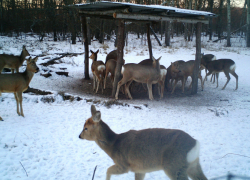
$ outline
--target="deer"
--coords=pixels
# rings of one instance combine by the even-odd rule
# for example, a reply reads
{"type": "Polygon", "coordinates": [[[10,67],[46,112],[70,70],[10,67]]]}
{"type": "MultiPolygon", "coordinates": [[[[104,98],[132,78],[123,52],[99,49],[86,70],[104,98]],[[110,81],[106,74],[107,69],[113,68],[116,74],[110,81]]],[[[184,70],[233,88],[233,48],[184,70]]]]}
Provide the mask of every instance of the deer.
{"type": "MultiPolygon", "coordinates": [[[[17,107],[17,114],[24,117],[24,115],[22,105],[22,93],[26,90],[28,89],[29,84],[31,81],[34,75],[35,72],[36,74],[39,70],[39,69],[36,64],[38,57],[35,57],[33,60],[30,56],[30,58],[26,60],[27,62],[26,70],[25,71],[21,73],[7,74],[0,74],[0,95],[1,97],[1,93],[14,93],[16,101],[17,107]],[[22,111],[19,111],[19,107],[20,105],[20,110],[22,111]]],[[[0,119],[2,120],[1,116],[0,119]]]]}
{"type": "MultiPolygon", "coordinates": [[[[235,72],[236,66],[235,62],[231,59],[219,59],[215,61],[210,61],[205,63],[205,67],[207,68],[209,72],[208,73],[205,77],[205,78],[210,75],[214,73],[216,73],[217,84],[216,89],[218,86],[218,76],[220,72],[224,72],[227,78],[227,81],[222,89],[223,90],[225,89],[227,85],[230,80],[230,76],[229,73],[233,75],[236,79],[236,91],[238,88],[238,76],[235,72]]],[[[203,82],[203,87],[204,85],[204,80],[203,82]]]]}
{"type": "MultiPolygon", "coordinates": [[[[205,66],[206,62],[212,61],[216,60],[216,56],[212,54],[206,54],[202,53],[201,56],[201,63],[200,70],[206,69],[205,70],[206,76],[207,74],[207,68],[205,66]]],[[[212,74],[210,81],[211,82],[212,82],[212,78],[214,77],[213,84],[215,81],[215,74],[212,74]]],[[[206,79],[207,81],[207,78],[206,79]]]]}
{"type": "Polygon", "coordinates": [[[22,51],[20,56],[9,55],[5,54],[0,54],[0,75],[4,67],[5,68],[10,68],[13,74],[15,69],[17,73],[19,72],[19,68],[23,63],[25,60],[26,56],[30,56],[29,52],[27,51],[25,46],[23,46],[22,51]]]}
{"type": "MultiPolygon", "coordinates": [[[[167,70],[165,66],[164,65],[160,65],[160,77],[158,81],[158,93],[162,99],[163,97],[164,90],[165,84],[165,80],[167,72],[167,70]],[[160,88],[159,86],[160,84],[160,88]]],[[[147,59],[143,60],[137,64],[151,66],[153,65],[153,60],[151,59],[147,59]]]]}
{"type": "Polygon", "coordinates": [[[152,66],[148,66],[137,64],[132,63],[126,64],[122,66],[122,72],[123,77],[118,83],[115,99],[118,99],[118,95],[120,87],[124,84],[125,84],[125,91],[130,99],[133,99],[130,93],[129,88],[129,87],[133,80],[140,83],[146,83],[147,85],[149,97],[150,100],[153,100],[152,88],[152,84],[155,84],[159,82],[161,70],[160,72],[160,66],[159,62],[161,58],[155,59],[153,56],[153,62],[152,66]]]}
{"type": "Polygon", "coordinates": [[[92,59],[91,72],[92,70],[93,76],[93,92],[94,90],[96,94],[97,93],[99,88],[99,84],[101,83],[102,93],[103,95],[103,83],[105,75],[105,65],[102,60],[97,60],[97,54],[99,53],[99,49],[95,52],[94,53],[91,49],[90,52],[92,53],[90,57],[88,58],[92,59]],[[97,88],[96,86],[97,83],[97,88]]]}
{"type": "Polygon", "coordinates": [[[106,66],[105,76],[104,83],[104,90],[106,87],[106,80],[110,72],[111,75],[110,77],[111,79],[112,84],[113,84],[114,80],[116,65],[117,65],[117,61],[116,61],[113,59],[109,59],[106,63],[105,67],[106,66]]]}
{"type": "Polygon", "coordinates": [[[114,164],[107,169],[106,176],[106,180],[110,180],[112,175],[124,174],[130,171],[135,172],[135,180],[143,180],[146,173],[154,171],[163,170],[171,180],[188,180],[189,177],[194,180],[207,180],[207,179],[203,172],[199,161],[200,145],[199,141],[195,139],[185,132],[181,130],[175,129],[154,128],[138,130],[132,130],[119,134],[115,133],[101,118],[101,112],[96,110],[95,106],[91,105],[91,117],[87,119],[79,136],[81,140],[93,141],[113,160],[114,164]]]}
{"type": "Polygon", "coordinates": [[[174,78],[173,76],[175,76],[175,74],[181,72],[179,68],[180,64],[186,62],[182,60],[178,60],[174,62],[171,62],[171,65],[167,68],[167,72],[165,80],[165,84],[166,84],[168,90],[171,89],[172,89],[172,85],[174,78]],[[171,80],[171,83],[168,82],[171,80]]]}
{"type": "MultiPolygon", "coordinates": [[[[192,76],[194,69],[194,65],[195,61],[194,60],[190,60],[186,62],[180,64],[179,68],[181,72],[177,73],[176,72],[174,76],[173,77],[173,78],[175,81],[173,89],[171,93],[172,94],[174,93],[177,82],[180,80],[182,81],[182,93],[184,93],[184,87],[187,79],[190,75],[192,78],[192,76]]],[[[201,73],[199,71],[198,78],[200,79],[201,83],[202,90],[203,90],[203,86],[201,73]]],[[[190,89],[192,85],[192,80],[189,87],[189,89],[190,89]]]]}

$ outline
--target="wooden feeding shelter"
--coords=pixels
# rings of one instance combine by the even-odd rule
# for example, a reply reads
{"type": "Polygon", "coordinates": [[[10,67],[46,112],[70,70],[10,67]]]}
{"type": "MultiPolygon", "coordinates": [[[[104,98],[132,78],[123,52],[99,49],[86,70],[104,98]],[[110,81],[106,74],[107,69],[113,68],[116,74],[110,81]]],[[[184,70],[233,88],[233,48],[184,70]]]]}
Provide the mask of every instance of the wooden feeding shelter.
{"type": "MultiPolygon", "coordinates": [[[[123,62],[124,35],[124,25],[125,21],[143,21],[149,23],[155,21],[169,21],[189,23],[193,23],[197,24],[196,33],[196,46],[195,67],[194,72],[192,78],[192,89],[191,94],[196,94],[198,86],[198,77],[199,67],[201,59],[201,23],[207,24],[209,23],[209,19],[218,16],[214,14],[209,12],[193,10],[183,9],[173,7],[157,5],[144,5],[128,3],[115,2],[103,1],[90,3],[70,5],[72,7],[77,8],[81,17],[82,22],[85,51],[85,78],[90,76],[88,71],[89,64],[89,53],[87,33],[87,17],[93,17],[118,20],[117,48],[118,52],[117,66],[115,74],[114,84],[112,92],[112,97],[114,97],[116,90],[119,77],[121,73],[121,69],[123,62]]],[[[147,30],[147,35],[149,51],[150,58],[152,58],[152,50],[149,29],[150,27],[148,23],[147,30]]]]}

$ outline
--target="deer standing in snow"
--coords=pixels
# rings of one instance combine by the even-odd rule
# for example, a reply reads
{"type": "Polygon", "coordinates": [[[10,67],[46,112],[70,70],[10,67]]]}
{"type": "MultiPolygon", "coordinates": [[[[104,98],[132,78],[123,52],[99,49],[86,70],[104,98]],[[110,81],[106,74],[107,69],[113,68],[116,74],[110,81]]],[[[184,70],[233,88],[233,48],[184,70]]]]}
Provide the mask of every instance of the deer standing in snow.
{"type": "Polygon", "coordinates": [[[118,83],[117,89],[116,93],[115,98],[118,99],[118,95],[120,87],[124,84],[125,84],[125,91],[130,99],[133,99],[130,93],[129,88],[129,87],[133,80],[134,81],[141,83],[146,83],[147,85],[149,97],[150,100],[153,100],[152,88],[152,84],[157,84],[160,78],[160,72],[161,74],[159,61],[161,58],[161,57],[156,60],[153,56],[153,62],[152,66],[149,66],[131,63],[123,65],[122,68],[122,73],[123,77],[118,83]]]}
{"type": "MultiPolygon", "coordinates": [[[[218,86],[218,74],[223,71],[227,78],[227,81],[222,89],[223,90],[224,90],[230,80],[230,76],[229,73],[233,75],[236,79],[236,91],[238,88],[238,75],[235,73],[236,65],[234,61],[230,59],[219,59],[215,61],[210,61],[205,63],[205,67],[207,68],[209,72],[205,77],[205,78],[210,75],[214,73],[216,73],[217,84],[216,89],[218,86]]],[[[203,82],[203,87],[204,85],[204,80],[203,82]]]]}
{"type": "Polygon", "coordinates": [[[110,180],[111,175],[123,174],[131,171],[135,173],[135,180],[143,180],[146,173],[154,171],[163,170],[171,180],[188,180],[188,176],[194,180],[207,180],[202,170],[199,160],[200,145],[198,141],[193,138],[188,134],[181,130],[157,128],[145,129],[137,131],[135,130],[131,130],[125,133],[117,134],[111,130],[107,124],[101,120],[101,112],[96,110],[95,106],[91,105],[91,112],[92,116],[86,120],[82,131],[79,136],[80,139],[85,139],[91,141],[95,141],[98,146],[114,161],[114,165],[109,167],[106,174],[106,180],[110,180]]]}
{"type": "Polygon", "coordinates": [[[99,51],[99,49],[95,52],[94,53],[91,49],[90,52],[92,53],[90,57],[89,58],[93,60],[91,67],[91,70],[93,74],[93,92],[94,90],[96,94],[97,93],[99,88],[100,83],[101,84],[102,92],[103,94],[103,83],[105,75],[105,65],[102,61],[98,60],[97,62],[97,55],[99,51]]]}
{"type": "MultiPolygon", "coordinates": [[[[17,114],[24,117],[22,105],[22,93],[26,90],[28,89],[29,84],[33,77],[35,73],[39,71],[39,69],[36,64],[38,57],[37,57],[33,59],[30,57],[27,61],[27,65],[26,69],[23,73],[5,74],[0,74],[0,95],[1,97],[1,93],[14,93],[16,101],[17,107],[17,114]],[[19,107],[20,105],[21,112],[19,111],[19,107]]],[[[1,120],[2,120],[1,116],[0,119],[1,120]]]]}

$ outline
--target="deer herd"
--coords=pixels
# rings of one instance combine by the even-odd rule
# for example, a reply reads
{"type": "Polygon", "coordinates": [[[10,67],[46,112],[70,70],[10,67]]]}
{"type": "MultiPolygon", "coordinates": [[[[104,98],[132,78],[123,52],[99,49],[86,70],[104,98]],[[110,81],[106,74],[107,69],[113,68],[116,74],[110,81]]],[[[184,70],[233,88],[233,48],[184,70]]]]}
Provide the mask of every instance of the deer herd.
{"type": "MultiPolygon", "coordinates": [[[[131,63],[125,64],[125,60],[123,60],[123,64],[121,72],[122,75],[121,79],[118,83],[116,92],[115,99],[118,99],[119,91],[121,86],[124,85],[125,87],[125,93],[128,98],[133,99],[130,92],[130,84],[134,81],[139,83],[143,83],[147,85],[149,99],[153,101],[152,84],[159,84],[160,87],[158,93],[159,91],[160,98],[163,98],[164,88],[166,87],[173,95],[177,84],[180,80],[182,84],[182,93],[184,93],[186,81],[189,76],[192,78],[194,71],[195,60],[183,61],[185,60],[178,60],[174,62],[167,68],[159,63],[161,58],[160,56],[157,60],[153,56],[152,59],[146,59],[138,63],[131,63]],[[174,83],[172,88],[173,81],[174,83]]],[[[212,74],[211,81],[214,75],[214,82],[216,77],[218,88],[218,80],[219,72],[224,72],[227,78],[227,81],[223,88],[224,90],[230,79],[229,73],[233,75],[236,79],[236,91],[238,87],[238,76],[235,72],[236,65],[234,61],[230,59],[220,59],[216,60],[216,56],[212,54],[201,54],[201,62],[198,77],[201,83],[201,88],[203,91],[205,81],[208,76],[212,74]],[[205,69],[206,75],[202,81],[201,70],[205,69]]],[[[98,92],[99,84],[103,85],[102,86],[102,92],[106,87],[106,83],[109,73],[111,74],[110,78],[113,85],[114,79],[117,60],[117,50],[112,51],[107,55],[105,63],[97,59],[97,55],[99,51],[98,49],[96,52],[91,51],[91,56],[89,57],[93,60],[91,68],[93,75],[93,91],[98,92]],[[97,89],[96,86],[96,82],[97,84],[97,89]]],[[[192,81],[189,86],[189,90],[192,85],[192,81]]]]}
{"type": "MultiPolygon", "coordinates": [[[[131,171],[135,173],[135,180],[143,180],[146,173],[159,170],[163,170],[171,180],[188,180],[189,177],[194,180],[207,180],[202,170],[199,160],[199,155],[200,147],[199,142],[186,133],[180,130],[156,128],[136,131],[132,130],[121,134],[117,134],[111,130],[107,124],[101,120],[101,112],[96,110],[95,106],[91,105],[91,112],[92,115],[85,123],[79,138],[91,141],[95,141],[99,147],[109,155],[115,164],[109,167],[106,174],[106,180],[110,180],[112,174],[122,174],[131,171]]],[[[182,92],[184,92],[186,82],[188,77],[194,73],[194,60],[187,61],[179,60],[172,62],[168,68],[160,64],[161,57],[155,59],[153,56],[152,59],[146,59],[137,64],[133,63],[126,64],[124,59],[120,79],[115,96],[117,100],[121,86],[125,85],[125,93],[132,100],[129,87],[133,81],[146,84],[148,91],[149,99],[153,101],[152,84],[159,84],[159,92],[160,98],[163,98],[164,90],[165,86],[174,93],[178,81],[182,81],[182,92]]],[[[28,87],[34,75],[39,69],[36,64],[38,57],[33,58],[29,57],[26,61],[26,70],[20,73],[19,68],[24,62],[26,57],[30,55],[24,45],[20,56],[0,54],[0,93],[14,93],[17,106],[17,114],[24,117],[22,105],[22,94],[28,87]],[[7,73],[1,74],[3,68],[10,68],[13,73],[7,73]]],[[[202,91],[204,87],[204,83],[208,76],[212,74],[216,79],[218,88],[218,78],[219,72],[224,72],[227,78],[227,81],[223,88],[224,90],[230,79],[229,73],[233,75],[236,79],[236,90],[238,87],[238,76],[235,72],[236,65],[234,61],[230,59],[217,59],[213,54],[207,54],[201,56],[201,64],[198,76],[200,78],[202,91]],[[202,69],[205,69],[206,75],[203,81],[201,75],[202,69]]],[[[110,78],[113,85],[117,61],[117,50],[112,51],[107,55],[105,63],[97,59],[98,51],[90,51],[92,56],[88,57],[92,60],[91,70],[93,74],[93,89],[96,94],[101,86],[102,92],[106,87],[106,81],[110,72],[110,78]]]]}

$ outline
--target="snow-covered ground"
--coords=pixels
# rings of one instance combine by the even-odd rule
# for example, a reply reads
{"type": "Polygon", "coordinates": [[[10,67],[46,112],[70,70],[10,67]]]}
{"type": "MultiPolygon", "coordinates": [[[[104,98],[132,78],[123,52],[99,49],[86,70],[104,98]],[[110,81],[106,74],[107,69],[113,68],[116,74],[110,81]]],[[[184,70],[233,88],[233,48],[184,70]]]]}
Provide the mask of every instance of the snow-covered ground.
{"type": "MultiPolygon", "coordinates": [[[[82,80],[84,76],[84,55],[61,58],[62,63],[46,67],[39,65],[53,58],[60,56],[56,53],[80,53],[85,51],[83,46],[79,41],[75,46],[66,41],[53,42],[48,36],[43,42],[39,42],[37,36],[26,35],[20,38],[0,36],[0,53],[19,55],[24,44],[32,57],[44,54],[37,60],[40,70],[32,79],[30,87],[53,92],[53,94],[45,96],[23,93],[23,106],[25,118],[18,116],[16,112],[16,103],[13,94],[3,93],[0,99],[0,116],[5,120],[0,123],[0,180],[28,179],[32,180],[36,179],[47,180],[74,180],[81,179],[88,180],[92,179],[93,172],[96,165],[95,180],[104,180],[107,168],[113,164],[112,160],[93,142],[78,139],[79,134],[82,130],[85,120],[91,116],[90,107],[94,102],[97,109],[101,111],[103,120],[118,134],[132,129],[137,130],[148,128],[166,128],[181,129],[200,141],[201,145],[200,158],[201,165],[205,174],[209,179],[226,175],[230,173],[242,176],[250,176],[250,116],[250,83],[249,79],[250,55],[250,49],[243,46],[238,46],[242,41],[234,40],[233,47],[225,48],[226,41],[216,43],[208,42],[206,37],[202,37],[202,52],[215,54],[217,58],[229,58],[234,60],[237,66],[236,71],[239,77],[239,89],[235,91],[236,80],[232,75],[230,81],[225,90],[221,90],[226,81],[225,75],[221,73],[219,79],[219,89],[208,80],[205,84],[205,88],[202,92],[199,84],[198,94],[193,96],[181,93],[180,84],[173,95],[166,91],[164,99],[151,101],[148,99],[118,100],[125,105],[114,105],[107,107],[104,102],[112,99],[92,95],[82,91],[82,80]],[[61,95],[62,92],[81,97],[82,101],[64,101],[61,95]],[[70,77],[60,76],[54,73],[61,68],[67,68],[70,77]],[[39,75],[50,69],[52,76],[48,78],[39,75]],[[55,102],[43,101],[51,97],[55,102]]],[[[160,63],[168,67],[174,60],[190,60],[195,58],[195,42],[185,42],[180,36],[172,39],[171,47],[160,47],[152,36],[153,53],[156,58],[162,56],[160,63]]],[[[134,35],[129,35],[129,40],[124,52],[125,63],[136,62],[148,58],[146,40],[136,39],[134,35]]],[[[103,45],[94,40],[89,48],[95,50],[100,49],[98,59],[105,61],[106,54],[114,49],[113,42],[107,42],[103,45]]],[[[167,179],[163,171],[147,173],[145,179],[167,179]]],[[[129,173],[117,176],[112,176],[112,179],[121,179],[125,180],[134,178],[134,173],[129,173]]],[[[24,71],[26,66],[22,66],[19,71],[24,71]]],[[[203,78],[206,73],[202,72],[203,78]]]]}

